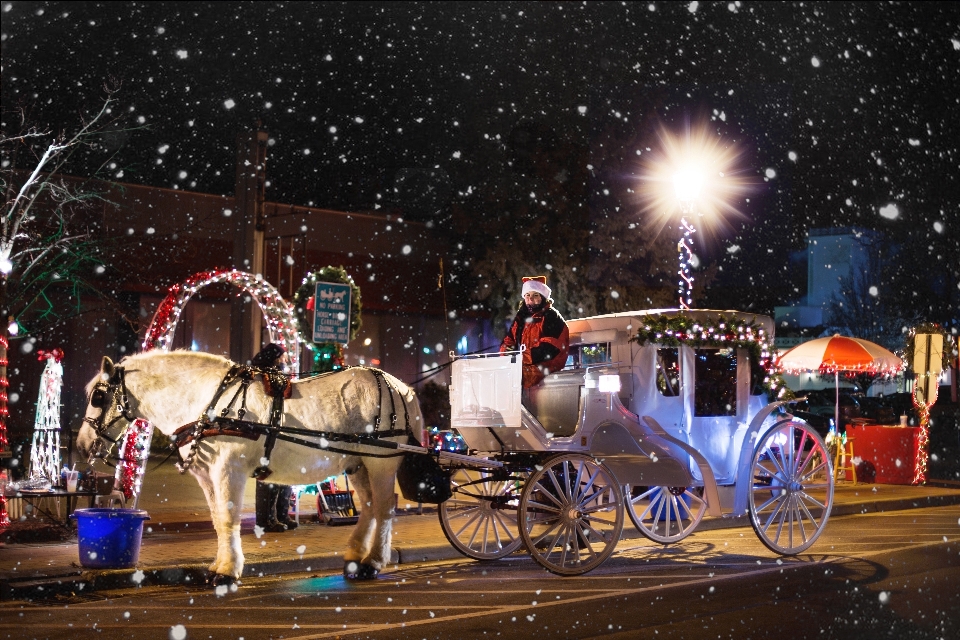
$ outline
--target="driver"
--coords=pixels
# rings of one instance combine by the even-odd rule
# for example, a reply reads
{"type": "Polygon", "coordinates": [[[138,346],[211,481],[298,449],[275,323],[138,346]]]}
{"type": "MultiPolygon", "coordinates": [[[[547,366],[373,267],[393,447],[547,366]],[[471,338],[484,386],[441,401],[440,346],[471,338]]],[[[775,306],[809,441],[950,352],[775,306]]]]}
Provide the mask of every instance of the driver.
{"type": "Polygon", "coordinates": [[[526,389],[538,384],[547,373],[556,371],[562,368],[566,361],[569,349],[569,333],[567,325],[561,315],[552,307],[551,290],[546,284],[546,276],[522,277],[522,292],[523,300],[508,332],[501,343],[500,352],[517,350],[524,344],[522,376],[522,387],[526,389]]]}

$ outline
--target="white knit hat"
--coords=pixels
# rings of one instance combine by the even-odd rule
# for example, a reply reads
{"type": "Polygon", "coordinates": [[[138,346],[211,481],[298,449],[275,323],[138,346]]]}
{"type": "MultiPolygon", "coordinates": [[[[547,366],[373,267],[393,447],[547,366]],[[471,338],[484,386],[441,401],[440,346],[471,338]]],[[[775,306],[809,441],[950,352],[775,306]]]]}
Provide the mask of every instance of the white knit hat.
{"type": "Polygon", "coordinates": [[[546,299],[549,299],[551,294],[551,290],[546,284],[546,276],[537,276],[535,277],[526,277],[522,278],[522,282],[523,282],[521,295],[525,295],[529,292],[537,292],[546,299]]]}

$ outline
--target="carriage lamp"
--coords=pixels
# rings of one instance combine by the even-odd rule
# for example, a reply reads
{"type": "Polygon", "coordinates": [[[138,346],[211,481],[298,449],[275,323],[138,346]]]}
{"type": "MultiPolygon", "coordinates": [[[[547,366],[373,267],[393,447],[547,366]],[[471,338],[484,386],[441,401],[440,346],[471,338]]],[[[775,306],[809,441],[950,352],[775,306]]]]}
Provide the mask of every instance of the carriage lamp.
{"type": "Polygon", "coordinates": [[[599,376],[599,391],[602,393],[619,393],[621,386],[620,376],[616,374],[603,374],[599,376]]]}
{"type": "Polygon", "coordinates": [[[621,383],[620,376],[616,374],[601,374],[599,377],[599,383],[598,387],[600,392],[609,394],[608,397],[608,410],[612,410],[612,399],[614,394],[618,394],[621,389],[621,383]]]}

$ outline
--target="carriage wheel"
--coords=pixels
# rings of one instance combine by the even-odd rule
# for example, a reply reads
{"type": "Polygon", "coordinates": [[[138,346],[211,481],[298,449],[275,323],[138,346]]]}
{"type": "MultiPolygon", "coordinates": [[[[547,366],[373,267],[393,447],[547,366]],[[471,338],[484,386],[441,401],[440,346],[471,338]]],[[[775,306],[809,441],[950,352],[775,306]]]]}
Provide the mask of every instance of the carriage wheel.
{"type": "Polygon", "coordinates": [[[625,487],[625,500],[627,504],[627,513],[636,528],[644,535],[654,541],[666,544],[680,541],[694,531],[700,522],[706,510],[706,504],[702,497],[702,489],[694,487],[634,487],[625,487]]]}
{"type": "Polygon", "coordinates": [[[834,481],[826,446],[814,429],[804,422],[783,421],[764,435],[753,456],[751,467],[752,486],[749,497],[749,506],[752,526],[761,540],[769,549],[784,555],[794,555],[807,549],[816,541],[827,523],[833,503],[834,481]]]}
{"type": "Polygon", "coordinates": [[[623,524],[623,500],[620,486],[611,471],[591,457],[582,454],[570,453],[551,459],[531,475],[522,492],[519,507],[520,531],[524,544],[536,561],[548,570],[559,575],[581,575],[597,567],[613,553],[621,535],[623,524]]]}
{"type": "Polygon", "coordinates": [[[518,532],[517,515],[519,487],[522,483],[522,476],[499,477],[489,472],[472,469],[457,469],[451,478],[453,496],[440,505],[438,511],[443,533],[454,547],[465,556],[479,560],[495,560],[513,553],[521,546],[522,542],[518,532]]]}

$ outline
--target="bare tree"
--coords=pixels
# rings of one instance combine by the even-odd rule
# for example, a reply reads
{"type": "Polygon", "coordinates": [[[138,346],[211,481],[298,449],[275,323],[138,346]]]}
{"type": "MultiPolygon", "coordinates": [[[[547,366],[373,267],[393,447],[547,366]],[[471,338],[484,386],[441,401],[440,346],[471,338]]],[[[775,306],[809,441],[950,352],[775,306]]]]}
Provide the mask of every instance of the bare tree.
{"type": "MultiPolygon", "coordinates": [[[[19,337],[32,336],[90,309],[116,308],[109,270],[102,257],[105,243],[102,226],[92,214],[92,204],[102,198],[86,179],[67,178],[67,168],[94,180],[108,164],[111,154],[91,168],[84,154],[91,152],[94,157],[104,150],[103,136],[120,131],[118,118],[112,115],[114,89],[107,89],[107,94],[100,106],[88,117],[81,116],[80,128],[73,132],[52,133],[29,123],[26,108],[4,112],[0,132],[0,188],[5,196],[0,227],[0,319],[5,334],[9,318],[17,321],[19,337]]],[[[0,399],[0,449],[6,445],[6,393],[0,399]]],[[[9,349],[4,341],[0,341],[0,379],[5,380],[9,349]]]]}
{"type": "MultiPolygon", "coordinates": [[[[97,222],[90,214],[88,205],[101,199],[97,191],[82,181],[70,180],[62,175],[66,166],[79,151],[100,150],[103,134],[116,129],[116,119],[112,117],[113,91],[109,90],[100,108],[91,116],[83,119],[78,131],[55,134],[27,124],[25,109],[9,119],[19,125],[20,131],[11,135],[6,130],[8,118],[4,117],[4,130],[0,132],[0,187],[5,195],[0,231],[0,312],[3,318],[13,316],[31,332],[42,330],[44,326],[80,312],[80,294],[102,297],[101,282],[107,269],[100,258],[102,243],[97,222]],[[51,301],[52,289],[68,291],[70,306],[55,308],[51,301]]],[[[83,172],[94,179],[106,164],[108,157],[92,170],[83,172]]]]}

